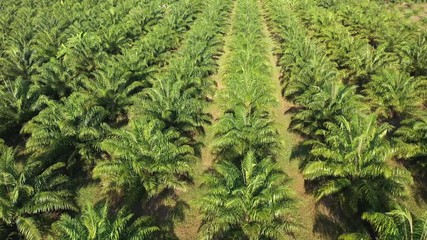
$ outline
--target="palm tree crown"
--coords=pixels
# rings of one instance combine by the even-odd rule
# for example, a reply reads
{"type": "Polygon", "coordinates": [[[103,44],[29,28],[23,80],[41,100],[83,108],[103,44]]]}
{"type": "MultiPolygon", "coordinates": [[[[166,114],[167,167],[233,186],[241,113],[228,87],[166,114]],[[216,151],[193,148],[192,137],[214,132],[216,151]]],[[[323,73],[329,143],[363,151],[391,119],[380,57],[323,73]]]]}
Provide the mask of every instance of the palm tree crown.
{"type": "Polygon", "coordinates": [[[274,127],[272,118],[266,113],[258,111],[252,111],[242,106],[240,106],[231,111],[225,113],[215,126],[216,130],[214,145],[214,149],[219,157],[224,157],[231,160],[237,157],[242,156],[249,151],[254,151],[257,157],[271,156],[277,152],[278,142],[278,134],[274,127]]]}
{"type": "Polygon", "coordinates": [[[41,223],[40,219],[49,219],[48,213],[63,210],[77,210],[71,200],[71,193],[63,187],[70,180],[59,172],[66,164],[59,162],[44,169],[41,162],[37,161],[29,162],[21,164],[16,161],[13,150],[5,146],[0,141],[0,225],[6,225],[9,230],[5,237],[6,238],[14,235],[23,236],[28,239],[42,239],[41,223]]]}
{"type": "MultiPolygon", "coordinates": [[[[427,211],[419,218],[416,217],[407,209],[398,205],[391,211],[385,213],[375,212],[365,212],[361,217],[370,224],[375,231],[376,239],[381,240],[423,240],[427,238],[427,211]]],[[[340,240],[367,240],[372,239],[367,234],[361,233],[351,233],[340,236],[340,240]]]]}
{"type": "Polygon", "coordinates": [[[74,218],[66,214],[62,215],[60,220],[53,224],[52,228],[57,234],[58,239],[77,240],[87,239],[88,240],[96,240],[100,239],[107,240],[139,240],[150,239],[151,234],[159,230],[158,228],[150,224],[149,218],[141,217],[134,220],[133,218],[133,214],[130,214],[123,208],[113,213],[108,207],[108,203],[98,203],[93,206],[89,204],[83,209],[81,214],[74,218]]]}
{"type": "Polygon", "coordinates": [[[349,120],[341,118],[338,124],[329,123],[327,131],[320,131],[326,140],[323,141],[312,141],[312,147],[310,160],[303,170],[304,177],[308,180],[315,181],[319,184],[315,192],[318,200],[322,199],[329,196],[338,196],[343,208],[347,207],[355,213],[365,210],[381,210],[388,207],[385,205],[394,197],[401,197],[405,195],[405,184],[412,184],[412,177],[408,171],[398,167],[392,167],[386,162],[391,158],[392,150],[388,143],[384,138],[388,128],[384,126],[377,127],[375,123],[376,119],[374,116],[368,117],[356,116],[349,120]]]}
{"type": "Polygon", "coordinates": [[[400,120],[411,116],[416,115],[427,96],[426,92],[427,90],[427,81],[421,78],[416,78],[412,77],[407,73],[401,72],[395,69],[387,69],[378,74],[373,76],[371,81],[363,87],[365,87],[364,94],[366,94],[367,98],[371,103],[372,108],[378,113],[378,115],[385,119],[400,120]]]}
{"type": "Polygon", "coordinates": [[[101,148],[108,154],[111,159],[99,162],[93,170],[93,176],[100,179],[103,186],[106,191],[113,191],[122,195],[126,193],[131,194],[132,190],[136,192],[144,192],[151,196],[158,194],[165,189],[170,188],[182,188],[186,182],[186,178],[190,169],[190,163],[195,160],[193,148],[187,144],[188,140],[177,132],[172,130],[165,130],[165,126],[159,121],[147,121],[141,120],[131,122],[128,130],[124,129],[120,129],[112,131],[112,137],[107,139],[101,143],[101,148]]]}
{"type": "Polygon", "coordinates": [[[237,166],[227,161],[221,162],[215,165],[213,171],[207,176],[205,185],[209,188],[209,192],[202,198],[201,207],[204,222],[201,228],[201,234],[204,239],[271,239],[282,239],[284,235],[294,229],[294,225],[288,216],[290,209],[294,202],[291,191],[287,186],[287,178],[285,174],[279,170],[271,160],[267,158],[260,161],[256,158],[254,152],[250,151],[244,158],[239,166],[237,166]]]}

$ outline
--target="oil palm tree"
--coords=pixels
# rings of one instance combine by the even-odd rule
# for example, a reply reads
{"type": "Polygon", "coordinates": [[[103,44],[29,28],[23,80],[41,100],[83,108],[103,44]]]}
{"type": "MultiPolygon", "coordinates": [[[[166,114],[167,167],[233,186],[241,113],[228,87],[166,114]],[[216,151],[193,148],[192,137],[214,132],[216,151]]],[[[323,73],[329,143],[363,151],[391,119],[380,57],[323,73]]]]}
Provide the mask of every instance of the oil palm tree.
{"type": "Polygon", "coordinates": [[[79,240],[83,239],[92,240],[100,239],[107,240],[135,240],[152,239],[154,233],[159,230],[159,228],[151,224],[149,218],[145,217],[134,218],[132,213],[131,214],[123,208],[115,212],[113,210],[109,209],[108,202],[92,205],[88,205],[84,207],[79,215],[75,217],[65,214],[62,215],[59,221],[55,222],[52,226],[54,233],[55,239],[79,240]]]}
{"type": "Polygon", "coordinates": [[[33,51],[34,58],[36,59],[39,67],[46,62],[55,59],[58,51],[61,46],[61,44],[66,42],[67,38],[70,37],[66,30],[72,23],[70,19],[71,17],[70,15],[66,16],[58,16],[58,12],[62,10],[58,9],[57,5],[50,8],[46,8],[40,9],[37,16],[34,20],[35,29],[32,30],[35,32],[32,42],[31,50],[33,51]]]}
{"type": "Polygon", "coordinates": [[[64,97],[68,97],[72,92],[81,86],[74,81],[71,81],[71,77],[70,72],[66,67],[62,65],[58,59],[51,58],[50,60],[42,65],[38,68],[38,72],[32,79],[33,84],[39,89],[40,93],[45,96],[49,99],[58,101],[64,97]]]}
{"type": "Polygon", "coordinates": [[[130,82],[126,77],[124,72],[119,69],[116,69],[114,65],[104,70],[96,71],[94,74],[94,79],[82,79],[82,92],[91,96],[95,104],[102,107],[107,110],[111,120],[114,121],[117,117],[125,115],[127,109],[133,102],[133,96],[144,86],[143,82],[139,81],[130,82]]]}
{"type": "Polygon", "coordinates": [[[427,163],[426,159],[427,155],[427,115],[424,113],[414,117],[403,120],[401,126],[395,133],[397,144],[396,142],[399,157],[409,159],[416,164],[417,167],[415,169],[424,175],[427,173],[427,163]]]}
{"type": "Polygon", "coordinates": [[[387,210],[390,203],[397,198],[405,196],[405,185],[413,183],[411,175],[406,169],[391,166],[388,162],[394,153],[385,137],[389,128],[384,125],[376,126],[376,120],[374,116],[365,117],[356,115],[350,119],[339,117],[337,123],[329,123],[326,130],[319,132],[324,137],[324,141],[312,141],[312,148],[308,162],[303,169],[305,180],[316,182],[315,195],[318,201],[328,197],[333,197],[338,200],[341,208],[353,216],[365,211],[380,211],[387,210]]]}
{"type": "Polygon", "coordinates": [[[264,80],[269,79],[263,74],[254,73],[250,73],[246,75],[236,74],[228,79],[227,86],[226,90],[221,93],[223,94],[219,96],[222,100],[224,104],[223,108],[227,111],[243,107],[247,109],[247,111],[255,111],[264,112],[269,110],[271,106],[277,105],[277,99],[271,96],[272,89],[270,83],[264,80]],[[245,79],[243,81],[240,79],[245,79]]]}
{"type": "Polygon", "coordinates": [[[242,106],[238,106],[232,111],[226,112],[219,120],[215,126],[215,139],[213,145],[214,151],[217,156],[232,159],[245,155],[248,151],[252,151],[256,154],[257,158],[271,156],[277,152],[278,142],[278,134],[275,128],[272,120],[268,113],[257,111],[253,111],[242,106]]]}
{"type": "Polygon", "coordinates": [[[184,188],[187,181],[186,179],[191,169],[190,165],[195,159],[193,148],[187,145],[188,140],[175,131],[167,128],[161,121],[151,121],[139,120],[131,122],[128,129],[118,129],[112,131],[112,136],[101,143],[101,147],[108,155],[112,159],[99,162],[95,167],[93,171],[94,178],[99,179],[105,191],[128,198],[131,200],[134,196],[144,194],[151,198],[166,189],[180,189],[184,188]]]}
{"type": "Polygon", "coordinates": [[[79,33],[72,37],[68,38],[67,42],[61,46],[57,54],[58,58],[62,59],[62,63],[71,71],[73,77],[77,77],[81,75],[91,78],[94,71],[99,68],[104,59],[107,59],[107,54],[102,51],[102,47],[101,38],[97,35],[93,33],[79,33]]]}
{"type": "Polygon", "coordinates": [[[128,15],[126,15],[122,21],[125,25],[125,28],[128,29],[127,37],[133,41],[137,40],[141,36],[147,34],[147,32],[151,30],[159,21],[164,16],[165,12],[168,8],[168,4],[164,4],[163,2],[157,0],[155,1],[145,2],[141,4],[141,2],[137,2],[138,6],[133,8],[129,10],[128,15]]]}
{"type": "Polygon", "coordinates": [[[190,136],[196,133],[203,133],[203,125],[210,122],[210,118],[203,110],[205,104],[197,97],[198,89],[194,87],[188,87],[188,83],[183,80],[179,80],[174,82],[170,81],[160,81],[155,87],[148,89],[142,93],[144,100],[135,107],[142,117],[150,119],[157,119],[162,121],[166,127],[177,131],[186,136],[190,136]]]}
{"type": "Polygon", "coordinates": [[[255,155],[253,151],[249,151],[238,166],[226,160],[215,165],[211,172],[207,175],[205,185],[207,188],[207,192],[201,199],[200,209],[203,215],[203,222],[200,230],[201,238],[206,239],[281,239],[294,230],[296,225],[289,216],[290,211],[293,205],[294,201],[291,190],[287,187],[287,176],[277,168],[271,159],[256,159],[255,155]]]}
{"type": "MultiPolygon", "coordinates": [[[[398,206],[391,211],[385,213],[375,212],[367,212],[362,215],[362,218],[369,223],[375,232],[375,239],[382,240],[423,240],[427,238],[427,213],[425,213],[419,218],[415,217],[409,210],[403,207],[398,206]]],[[[372,238],[368,235],[363,233],[351,233],[340,236],[340,240],[369,240],[372,238]]]]}
{"type": "Polygon", "coordinates": [[[326,82],[335,82],[338,80],[339,74],[336,68],[336,64],[328,60],[327,56],[320,53],[310,41],[306,40],[301,41],[293,40],[288,44],[292,44],[284,50],[281,60],[281,64],[284,64],[283,71],[288,72],[289,78],[284,84],[283,95],[287,98],[292,101],[298,96],[308,90],[312,85],[321,85],[326,82]]]}
{"type": "Polygon", "coordinates": [[[4,79],[9,80],[13,80],[19,77],[23,78],[25,80],[30,80],[32,75],[35,75],[37,67],[36,60],[33,55],[33,51],[31,49],[32,44],[31,41],[31,34],[28,34],[29,26],[24,27],[26,28],[20,29],[15,29],[15,31],[11,33],[4,43],[6,48],[2,53],[0,58],[1,68],[1,72],[0,76],[4,79]]]}
{"type": "Polygon", "coordinates": [[[108,113],[104,108],[93,104],[93,100],[90,95],[79,93],[75,93],[60,102],[48,101],[48,107],[41,112],[23,127],[22,132],[30,135],[26,145],[27,151],[37,157],[42,157],[47,161],[63,161],[70,165],[81,160],[85,162],[84,166],[90,168],[97,157],[99,143],[105,138],[106,132],[106,127],[104,123],[107,119],[108,113]]]}
{"type": "Polygon", "coordinates": [[[420,34],[415,42],[410,42],[403,47],[403,51],[407,59],[406,62],[408,71],[410,72],[412,76],[427,76],[427,34],[423,33],[425,34],[420,34]]]}
{"type": "Polygon", "coordinates": [[[109,54],[113,54],[115,55],[121,53],[121,48],[126,48],[126,44],[129,44],[130,40],[130,39],[126,37],[127,31],[126,27],[126,23],[118,23],[120,24],[115,24],[108,28],[103,29],[99,32],[102,44],[102,49],[109,54]]]}
{"type": "Polygon", "coordinates": [[[378,73],[390,64],[396,61],[396,56],[391,53],[385,51],[386,46],[380,45],[376,50],[370,46],[366,46],[362,48],[357,51],[351,52],[348,62],[344,66],[349,69],[347,78],[352,84],[356,84],[360,87],[369,82],[372,76],[378,73]]]}
{"type": "Polygon", "coordinates": [[[30,240],[35,239],[42,239],[43,235],[43,224],[52,220],[52,213],[65,210],[77,210],[71,199],[71,193],[66,189],[66,185],[69,180],[65,175],[61,174],[61,169],[66,165],[61,162],[56,163],[47,167],[43,167],[41,161],[31,161],[23,163],[16,161],[13,149],[5,146],[0,141],[0,223],[5,229],[5,239],[16,237],[20,238],[23,237],[30,240]]]}
{"type": "Polygon", "coordinates": [[[303,93],[295,98],[295,103],[300,106],[301,106],[292,117],[290,128],[308,136],[314,136],[318,130],[325,129],[325,124],[328,122],[334,122],[334,119],[338,117],[349,117],[358,112],[360,113],[367,110],[362,103],[362,96],[355,93],[356,87],[348,87],[339,82],[326,82],[322,85],[312,85],[303,93]]]}
{"type": "Polygon", "coordinates": [[[399,125],[401,120],[417,114],[420,110],[421,107],[427,96],[427,79],[417,78],[412,77],[407,73],[398,70],[400,69],[390,68],[392,69],[386,69],[373,76],[370,82],[364,85],[363,93],[365,94],[373,109],[382,119],[393,121],[397,121],[395,124],[399,125]]]}
{"type": "Polygon", "coordinates": [[[140,58],[145,54],[142,49],[127,48],[123,50],[123,54],[118,55],[111,59],[107,61],[106,68],[110,65],[114,65],[114,68],[120,69],[124,74],[123,78],[128,79],[129,82],[143,81],[145,86],[151,86],[148,82],[144,82],[148,79],[155,73],[158,69],[157,65],[153,65],[150,61],[152,61],[152,59],[148,57],[140,58]]]}
{"type": "Polygon", "coordinates": [[[5,80],[4,82],[0,82],[0,137],[11,136],[19,132],[23,124],[29,120],[35,115],[36,111],[40,106],[41,102],[39,89],[35,86],[29,80],[25,80],[19,77],[13,81],[5,80]]]}

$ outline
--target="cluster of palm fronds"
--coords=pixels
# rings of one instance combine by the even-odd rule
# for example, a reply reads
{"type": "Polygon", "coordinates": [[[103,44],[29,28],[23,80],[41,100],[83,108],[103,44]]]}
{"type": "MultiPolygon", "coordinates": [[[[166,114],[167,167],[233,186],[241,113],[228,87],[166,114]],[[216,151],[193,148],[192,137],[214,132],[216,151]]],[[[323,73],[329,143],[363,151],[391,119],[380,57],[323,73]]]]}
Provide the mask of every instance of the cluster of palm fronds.
{"type": "Polygon", "coordinates": [[[386,217],[405,210],[392,210],[407,194],[407,187],[413,184],[412,173],[393,161],[400,158],[407,158],[419,172],[424,173],[427,149],[425,144],[427,140],[425,120],[427,88],[427,52],[426,35],[409,24],[402,24],[394,19],[392,14],[381,9],[381,5],[371,1],[304,1],[274,0],[264,2],[274,34],[281,45],[278,53],[283,76],[283,92],[285,97],[296,105],[290,127],[305,137],[303,144],[310,151],[302,157],[301,168],[307,183],[313,186],[314,194],[319,201],[328,201],[338,205],[342,215],[349,220],[351,228],[362,233],[343,237],[361,237],[365,234],[383,239],[401,239],[410,236],[423,238],[426,231],[421,219],[416,230],[399,229],[402,224],[413,224],[412,213],[405,213],[409,219],[400,219],[400,223],[386,224],[380,221],[392,221],[386,217]],[[363,224],[362,219],[368,221],[373,227],[363,224]]]}
{"type": "Polygon", "coordinates": [[[217,69],[213,59],[220,51],[222,34],[232,1],[157,0],[153,1],[33,1],[1,1],[0,48],[0,137],[5,140],[1,142],[0,169],[0,238],[42,239],[49,235],[54,238],[79,239],[139,239],[150,238],[150,234],[162,232],[165,238],[170,234],[166,226],[155,227],[151,217],[135,217],[128,210],[138,208],[138,216],[148,215],[157,209],[151,205],[166,194],[184,185],[191,178],[189,164],[198,157],[195,136],[202,131],[202,126],[209,118],[203,111],[207,86],[211,85],[206,77],[217,69]]]}
{"type": "Polygon", "coordinates": [[[215,137],[213,144],[214,152],[217,156],[215,164],[206,177],[205,186],[207,192],[201,200],[201,211],[203,215],[203,222],[201,228],[201,236],[205,239],[282,239],[293,230],[295,226],[290,216],[290,211],[294,202],[291,191],[287,185],[288,178],[276,165],[276,154],[278,150],[278,135],[273,123],[271,110],[276,103],[273,93],[273,86],[271,80],[272,71],[268,57],[267,45],[265,41],[266,36],[262,30],[262,18],[259,6],[255,0],[237,0],[235,8],[235,13],[232,21],[230,42],[228,48],[230,52],[225,61],[225,69],[223,80],[225,87],[220,93],[222,115],[214,125],[215,137]]]}

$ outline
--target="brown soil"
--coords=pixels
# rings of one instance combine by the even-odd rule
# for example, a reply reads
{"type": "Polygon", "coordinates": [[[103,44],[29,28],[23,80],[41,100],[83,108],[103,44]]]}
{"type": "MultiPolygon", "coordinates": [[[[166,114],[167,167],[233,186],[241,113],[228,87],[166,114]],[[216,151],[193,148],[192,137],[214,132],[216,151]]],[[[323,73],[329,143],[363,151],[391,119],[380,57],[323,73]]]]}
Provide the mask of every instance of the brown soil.
{"type": "MultiPolygon", "coordinates": [[[[293,147],[301,141],[301,137],[289,131],[288,128],[291,118],[291,114],[285,114],[285,112],[295,105],[287,101],[282,97],[281,92],[282,87],[280,83],[281,75],[279,66],[277,66],[278,58],[273,54],[275,49],[277,48],[276,44],[272,37],[264,19],[263,24],[264,33],[268,38],[267,42],[269,46],[269,56],[270,64],[272,67],[272,80],[274,83],[275,95],[278,100],[278,105],[273,111],[276,121],[276,127],[281,137],[282,147],[278,159],[279,164],[284,172],[292,179],[291,186],[290,186],[294,191],[298,200],[296,212],[295,222],[302,225],[295,233],[294,239],[322,239],[314,233],[313,228],[317,211],[314,197],[306,193],[305,189],[303,176],[298,169],[298,162],[295,160],[290,160],[293,147]]],[[[261,4],[260,7],[262,9],[261,4]]]]}
{"type": "MultiPolygon", "coordinates": [[[[175,226],[175,233],[178,238],[182,240],[192,240],[197,239],[199,228],[202,222],[202,218],[199,209],[199,204],[198,200],[204,193],[200,186],[202,184],[204,172],[210,168],[214,162],[215,158],[214,154],[212,154],[212,146],[211,144],[214,137],[214,133],[213,126],[222,113],[221,113],[219,101],[219,95],[222,89],[224,89],[224,85],[222,81],[225,70],[225,62],[230,52],[229,48],[230,36],[226,34],[224,37],[224,46],[223,53],[219,58],[217,62],[219,66],[218,72],[210,78],[216,83],[214,94],[211,97],[212,100],[206,110],[208,112],[212,115],[212,124],[205,127],[206,134],[201,138],[204,145],[201,151],[201,162],[196,163],[194,167],[194,171],[192,175],[194,176],[194,185],[190,187],[187,191],[179,193],[180,197],[189,204],[189,208],[185,212],[185,218],[182,222],[177,222],[175,226]]],[[[229,28],[227,33],[231,33],[231,24],[234,18],[235,10],[234,6],[229,21],[229,28]]]]}

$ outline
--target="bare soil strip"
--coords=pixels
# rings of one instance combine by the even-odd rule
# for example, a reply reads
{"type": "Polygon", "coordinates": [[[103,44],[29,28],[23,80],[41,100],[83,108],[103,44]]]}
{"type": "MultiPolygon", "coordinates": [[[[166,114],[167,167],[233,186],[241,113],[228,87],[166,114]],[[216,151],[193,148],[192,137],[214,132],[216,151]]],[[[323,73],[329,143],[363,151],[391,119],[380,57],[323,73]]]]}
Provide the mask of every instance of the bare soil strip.
{"type": "MultiPolygon", "coordinates": [[[[265,14],[263,14],[264,18],[262,23],[265,36],[269,37],[267,40],[270,56],[269,57],[273,73],[272,78],[275,88],[275,95],[279,103],[276,108],[272,111],[275,118],[276,128],[280,134],[282,146],[278,159],[279,164],[282,169],[292,180],[291,187],[294,191],[299,202],[296,209],[295,218],[297,223],[301,224],[301,228],[295,233],[295,239],[322,239],[312,231],[315,222],[316,210],[316,205],[314,197],[306,193],[304,186],[304,179],[298,168],[298,161],[290,159],[292,148],[299,143],[301,139],[298,135],[287,130],[291,120],[291,114],[285,114],[286,111],[293,107],[293,104],[285,100],[282,96],[281,91],[282,87],[280,82],[281,76],[281,68],[277,66],[278,58],[274,53],[278,47],[271,34],[266,23],[265,14]]],[[[259,3],[260,8],[262,9],[261,3],[259,3]]]]}
{"type": "Polygon", "coordinates": [[[218,100],[218,94],[224,87],[222,80],[225,70],[225,62],[230,52],[228,47],[231,39],[230,35],[231,31],[231,24],[234,18],[236,6],[236,2],[235,1],[228,23],[227,33],[224,37],[224,43],[223,52],[217,62],[219,67],[217,73],[210,77],[216,84],[216,86],[211,97],[212,101],[207,108],[206,111],[212,115],[212,124],[205,127],[205,136],[202,136],[202,141],[204,145],[201,150],[201,162],[197,162],[194,166],[194,170],[193,174],[194,178],[194,185],[185,192],[179,194],[182,199],[188,204],[188,209],[185,210],[185,217],[183,221],[175,223],[175,233],[180,240],[193,240],[198,239],[198,230],[201,224],[202,220],[199,210],[198,200],[203,194],[202,190],[200,187],[203,181],[204,172],[212,166],[215,157],[212,153],[212,148],[211,144],[214,136],[213,126],[219,117],[221,113],[218,100]]]}

